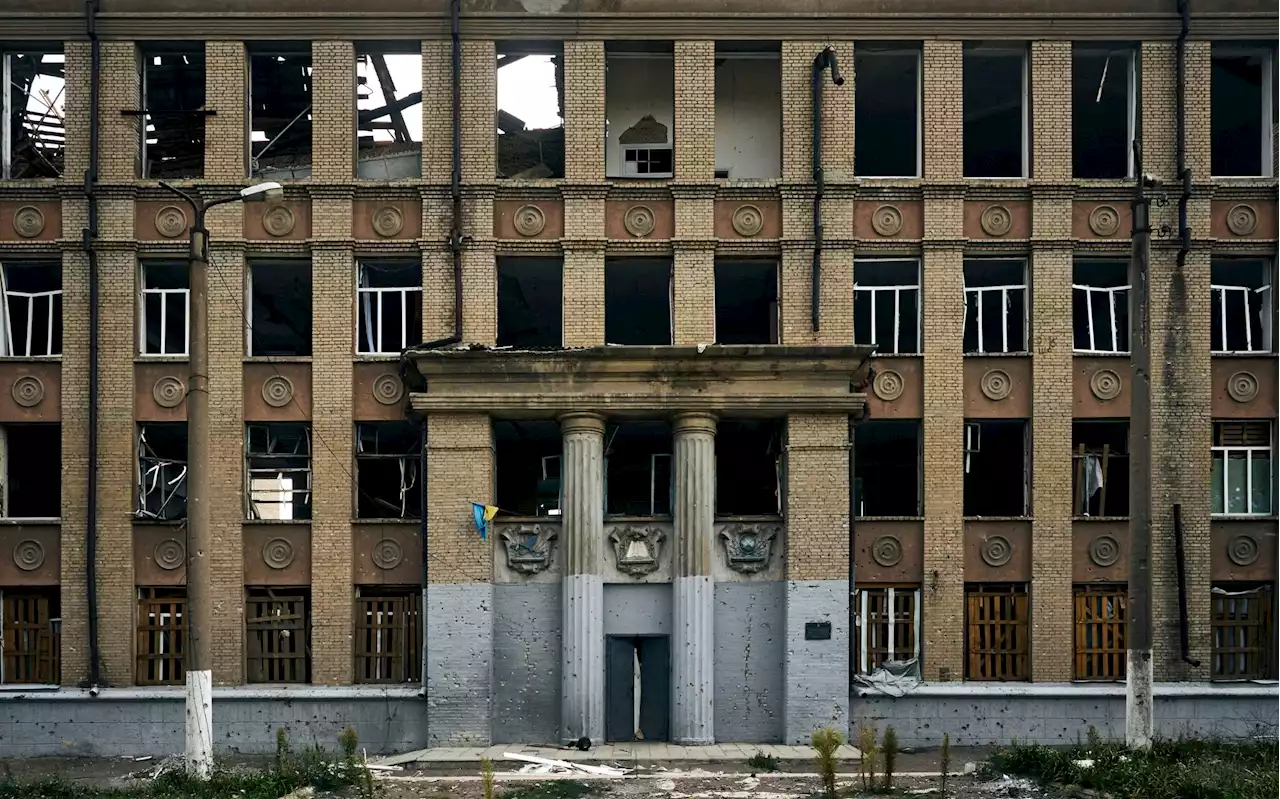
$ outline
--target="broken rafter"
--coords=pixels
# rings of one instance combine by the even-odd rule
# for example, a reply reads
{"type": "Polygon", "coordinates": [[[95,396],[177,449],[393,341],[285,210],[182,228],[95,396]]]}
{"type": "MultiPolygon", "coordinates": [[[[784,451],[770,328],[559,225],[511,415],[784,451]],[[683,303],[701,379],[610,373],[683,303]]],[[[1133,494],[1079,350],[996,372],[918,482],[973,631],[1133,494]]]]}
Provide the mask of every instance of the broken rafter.
{"type": "Polygon", "coordinates": [[[376,109],[358,111],[359,125],[364,126],[369,122],[421,103],[423,97],[422,92],[418,91],[405,96],[376,109]]]}
{"type": "MultiPolygon", "coordinates": [[[[384,99],[394,98],[396,91],[395,86],[383,54],[372,54],[370,60],[382,90],[384,99]]],[[[395,133],[395,141],[400,142],[409,142],[411,138],[402,113],[403,107],[394,107],[388,102],[389,113],[395,133]]]]}

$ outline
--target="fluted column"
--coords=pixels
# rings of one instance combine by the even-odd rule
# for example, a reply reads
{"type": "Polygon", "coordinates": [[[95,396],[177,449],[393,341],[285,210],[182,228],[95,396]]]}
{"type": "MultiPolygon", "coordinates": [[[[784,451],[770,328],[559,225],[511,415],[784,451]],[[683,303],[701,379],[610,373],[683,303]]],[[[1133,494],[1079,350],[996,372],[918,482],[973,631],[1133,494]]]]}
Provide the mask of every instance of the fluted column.
{"type": "Polygon", "coordinates": [[[563,438],[562,465],[563,512],[561,542],[565,554],[562,599],[561,739],[565,744],[586,736],[593,742],[604,741],[605,696],[603,579],[601,575],[601,556],[603,543],[604,459],[604,417],[590,413],[572,413],[560,417],[563,438]]]}
{"type": "Polygon", "coordinates": [[[715,493],[715,448],[716,418],[708,413],[678,414],[673,423],[675,500],[674,507],[675,558],[673,589],[672,688],[671,730],[673,743],[685,745],[709,745],[714,743],[714,636],[713,632],[714,588],[711,571],[715,493]]]}

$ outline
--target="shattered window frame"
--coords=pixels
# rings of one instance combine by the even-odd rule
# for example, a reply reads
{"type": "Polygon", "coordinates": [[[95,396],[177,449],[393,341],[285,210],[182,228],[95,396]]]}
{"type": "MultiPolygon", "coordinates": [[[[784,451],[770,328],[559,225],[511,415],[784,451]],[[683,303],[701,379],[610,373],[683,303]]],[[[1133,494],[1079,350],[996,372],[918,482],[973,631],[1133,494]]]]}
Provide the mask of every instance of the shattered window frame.
{"type": "MultiPolygon", "coordinates": [[[[1137,105],[1137,48],[1131,44],[1090,43],[1073,43],[1072,54],[1072,128],[1072,175],[1079,179],[1124,179],[1133,177],[1134,164],[1133,143],[1136,131],[1137,105]],[[1098,146],[1096,129],[1082,130],[1084,125],[1098,122],[1097,115],[1083,114],[1082,102],[1102,106],[1108,79],[1117,70],[1123,70],[1125,95],[1124,100],[1125,132],[1121,156],[1125,168],[1116,171],[1114,161],[1101,168],[1096,164],[1086,162],[1096,157],[1106,145],[1098,146]],[[1092,74],[1088,84],[1077,86],[1074,81],[1084,76],[1084,65],[1103,58],[1102,69],[1094,85],[1092,74]],[[1086,141],[1094,146],[1085,149],[1086,141]]],[[[1114,151],[1106,153],[1108,158],[1114,158],[1114,151]]],[[[1113,125],[1115,120],[1107,120],[1113,125]]]]}
{"type": "Polygon", "coordinates": [[[141,44],[141,95],[144,105],[140,121],[139,165],[143,179],[198,179],[204,176],[206,117],[213,112],[206,112],[206,68],[205,45],[203,41],[185,41],[180,43],[141,44]],[[151,74],[162,68],[170,72],[171,85],[165,87],[170,104],[180,106],[176,108],[163,108],[151,74]],[[158,152],[169,152],[168,143],[184,140],[186,147],[174,146],[172,152],[186,150],[185,157],[192,162],[191,166],[174,166],[176,158],[151,159],[153,145],[158,152]],[[165,58],[181,58],[189,70],[164,64],[165,58]],[[198,70],[198,76],[183,80],[185,73],[198,70]]]}
{"type": "Polygon", "coordinates": [[[1073,350],[1076,354],[1095,355],[1129,354],[1130,350],[1129,295],[1128,262],[1116,259],[1077,259],[1073,264],[1073,350]],[[1119,274],[1119,279],[1107,279],[1096,276],[1081,275],[1091,268],[1108,269],[1119,274]]]}
{"type": "Polygon", "coordinates": [[[305,422],[254,422],[246,424],[245,447],[245,482],[246,518],[251,521],[264,520],[309,520],[312,516],[312,453],[310,424],[305,422]],[[277,513],[266,513],[270,508],[281,508],[277,513]],[[274,487],[265,484],[273,481],[279,485],[274,487]],[[255,482],[265,483],[255,488],[255,482]]]}
{"type": "Polygon", "coordinates": [[[1210,479],[1211,517],[1263,517],[1271,515],[1275,508],[1275,425],[1269,420],[1214,420],[1210,479]],[[1244,466],[1243,470],[1229,468],[1234,464],[1244,466]]]}
{"type": "Polygon", "coordinates": [[[360,258],[357,265],[357,354],[362,355],[398,355],[411,346],[422,343],[422,262],[416,259],[360,258]],[[400,327],[399,346],[389,346],[384,337],[386,333],[384,317],[391,302],[392,317],[398,298],[400,327]],[[368,285],[378,281],[372,276],[378,273],[388,274],[387,281],[400,280],[393,285],[368,285]],[[416,269],[416,277],[408,276],[416,269]]]}
{"type": "Polygon", "coordinates": [[[1026,179],[1030,173],[1030,65],[1029,50],[1025,43],[1017,47],[1007,42],[964,42],[962,59],[962,174],[965,179],[996,180],[1011,180],[1026,179]],[[1008,160],[1008,154],[998,155],[992,150],[982,151],[975,149],[980,146],[991,146],[993,137],[989,132],[985,136],[969,129],[970,124],[978,124],[978,119],[970,120],[971,110],[976,116],[977,110],[986,110],[985,116],[999,113],[999,109],[970,109],[969,104],[993,94],[990,77],[986,80],[971,80],[973,67],[968,63],[971,58],[1010,59],[1019,58],[1021,86],[1018,97],[1020,122],[1019,143],[1019,168],[1017,174],[981,174],[989,171],[1004,172],[1012,171],[1001,168],[987,169],[994,157],[999,161],[1008,160]]]}
{"type": "Polygon", "coordinates": [[[246,137],[249,177],[280,181],[305,179],[311,176],[314,156],[314,66],[310,41],[299,41],[259,45],[253,42],[248,49],[248,105],[246,137]],[[306,105],[290,116],[267,118],[268,105],[278,101],[283,108],[287,101],[298,99],[281,97],[279,93],[290,85],[284,74],[300,70],[301,99],[306,105]],[[276,94],[262,97],[262,92],[253,91],[258,84],[271,87],[276,94]],[[264,168],[263,157],[269,154],[270,158],[264,168]],[[263,137],[260,141],[254,137],[259,131],[263,137]]]}
{"type": "Polygon", "coordinates": [[[24,260],[20,261],[0,259],[0,357],[36,358],[61,356],[63,343],[62,266],[59,260],[24,260]],[[39,279],[45,277],[44,272],[48,272],[57,278],[48,282],[58,288],[33,291],[21,291],[9,287],[20,275],[23,279],[16,282],[22,283],[31,278],[39,279]],[[15,316],[19,322],[18,330],[24,344],[19,352],[15,349],[14,330],[15,316]],[[45,322],[41,331],[35,324],[37,313],[43,307],[45,322]],[[39,340],[43,332],[44,348],[33,348],[33,344],[39,340]]]}
{"type": "Polygon", "coordinates": [[[854,666],[857,674],[868,675],[881,668],[884,662],[919,660],[921,648],[921,588],[918,584],[856,584],[853,613],[857,630],[854,666]],[[910,634],[906,636],[899,634],[902,626],[910,627],[910,634]]]}
{"type": "Polygon", "coordinates": [[[1210,63],[1210,173],[1212,179],[1268,178],[1275,175],[1275,148],[1277,127],[1276,66],[1274,43],[1268,46],[1242,45],[1225,42],[1212,42],[1210,63]],[[1224,77],[1219,69],[1221,62],[1260,59],[1260,76],[1257,141],[1249,158],[1257,158],[1258,171],[1238,168],[1240,153],[1246,152],[1245,142],[1241,140],[1240,127],[1219,130],[1219,114],[1242,108],[1242,103],[1232,102],[1226,89],[1220,82],[1224,77]],[[1218,106],[1215,100],[1224,102],[1226,106],[1218,106]],[[1231,161],[1237,161],[1237,166],[1229,165],[1231,161]]]}
{"type": "Polygon", "coordinates": [[[66,140],[65,115],[65,55],[62,46],[41,48],[34,44],[19,50],[0,50],[0,180],[58,179],[64,172],[66,140]],[[19,159],[19,153],[28,150],[36,157],[19,159]],[[29,69],[25,60],[40,57],[39,66],[32,60],[29,69]],[[24,101],[21,115],[12,106],[24,101]],[[47,64],[52,68],[47,72],[39,71],[47,64]],[[51,82],[47,88],[38,84],[51,82]]]}
{"type": "Polygon", "coordinates": [[[56,422],[21,422],[0,424],[0,520],[52,520],[61,518],[62,506],[62,425],[56,422]],[[42,513],[13,513],[16,498],[20,498],[21,508],[53,511],[42,513]],[[29,483],[52,483],[42,491],[32,488],[29,483]],[[12,441],[15,436],[24,440],[17,442],[12,441]]]}
{"type": "Polygon", "coordinates": [[[962,267],[964,286],[964,315],[963,350],[965,354],[1027,353],[1029,320],[1027,261],[1020,258],[998,258],[976,257],[964,259],[962,267]],[[1014,264],[1020,266],[1021,276],[1019,283],[1002,282],[988,285],[980,281],[980,270],[990,267],[998,267],[1014,264]],[[987,295],[995,295],[1000,315],[999,328],[1001,332],[999,348],[987,347],[985,327],[988,323],[988,314],[995,313],[990,302],[984,302],[987,295]],[[1014,328],[1010,326],[1010,315],[1021,317],[1021,324],[1014,328]],[[970,323],[975,324],[972,348],[970,342],[970,323]],[[971,308],[975,311],[972,320],[969,313],[971,308]],[[1011,338],[1017,346],[1010,347],[1011,338]],[[1020,301],[1015,309],[1015,300],[1020,301]]]}
{"type": "Polygon", "coordinates": [[[403,42],[360,42],[355,47],[356,96],[355,105],[356,127],[354,144],[356,178],[366,180],[389,180],[421,177],[422,159],[424,92],[421,48],[416,40],[403,42]],[[408,164],[409,169],[391,169],[393,158],[397,165],[408,164]],[[396,85],[396,76],[401,78],[404,87],[396,85]],[[391,100],[386,99],[390,89],[391,100]]]}
{"type": "Polygon", "coordinates": [[[422,434],[421,425],[409,420],[373,422],[357,422],[355,427],[356,493],[355,518],[362,520],[381,519],[420,519],[422,515],[421,502],[421,474],[422,434]],[[378,496],[378,488],[384,484],[385,475],[366,477],[366,472],[380,471],[374,465],[398,460],[399,472],[399,511],[394,513],[394,504],[385,497],[378,496]],[[389,439],[384,445],[384,432],[397,434],[407,446],[398,448],[389,439]],[[369,510],[370,506],[387,509],[385,513],[374,513],[369,510]]]}
{"type": "Polygon", "coordinates": [[[563,179],[565,175],[565,93],[563,41],[501,40],[495,43],[496,56],[495,127],[496,179],[503,180],[563,179]],[[558,125],[541,128],[529,128],[527,122],[503,108],[502,102],[504,77],[503,69],[528,58],[547,58],[552,72],[557,105],[555,114],[559,121],[558,125]],[[536,147],[538,154],[534,161],[526,163],[516,151],[516,142],[527,142],[536,147]],[[503,167],[508,161],[522,168],[505,175],[503,167]]]}
{"type": "Polygon", "coordinates": [[[1129,420],[1086,419],[1072,421],[1072,515],[1078,518],[1109,517],[1114,518],[1127,518],[1129,514],[1129,420]]]}
{"type": "Polygon", "coordinates": [[[137,460],[135,516],[140,519],[167,521],[186,519],[188,433],[186,422],[152,422],[138,424],[136,434],[136,452],[137,460]],[[173,454],[160,454],[152,444],[161,444],[162,434],[168,434],[166,443],[173,443],[180,430],[181,446],[173,446],[173,454]],[[153,433],[156,440],[150,443],[146,437],[149,431],[153,433]]]}
{"type": "Polygon", "coordinates": [[[875,346],[877,355],[916,355],[921,353],[922,345],[921,261],[917,258],[859,258],[854,260],[855,344],[875,346]],[[859,267],[867,267],[879,264],[887,269],[896,265],[913,272],[913,282],[881,283],[860,283],[859,267]],[[894,316],[892,348],[882,347],[878,341],[878,294],[893,294],[892,303],[894,316]],[[913,297],[915,308],[913,330],[908,332],[908,336],[914,339],[915,347],[902,348],[904,323],[910,325],[912,320],[903,319],[904,292],[908,301],[913,297]],[[862,319],[869,319],[867,330],[862,329],[862,319]],[[866,313],[858,311],[865,305],[866,313]],[[864,295],[867,302],[860,302],[864,295]]]}
{"type": "Polygon", "coordinates": [[[1273,279],[1274,261],[1269,258],[1254,258],[1214,257],[1211,262],[1211,353],[1216,355],[1266,353],[1273,351],[1275,314],[1273,279]],[[1251,266],[1256,269],[1254,285],[1248,285],[1242,274],[1229,275],[1251,266]]]}
{"type": "Polygon", "coordinates": [[[189,266],[186,261],[145,260],[140,263],[139,332],[139,354],[144,357],[187,357],[189,353],[190,331],[190,295],[189,266]],[[171,349],[170,344],[170,315],[176,311],[181,311],[183,330],[181,349],[171,349]],[[181,274],[186,282],[185,287],[167,287],[153,285],[162,282],[155,273],[162,269],[169,270],[175,275],[181,274]],[[158,350],[152,351],[153,340],[150,334],[151,323],[158,320],[158,350]],[[152,314],[151,307],[153,303],[158,306],[158,314],[152,314]],[[171,308],[174,299],[180,303],[179,307],[171,308]]]}
{"type": "Polygon", "coordinates": [[[674,178],[675,160],[674,146],[676,137],[674,43],[670,40],[644,40],[640,41],[606,41],[605,46],[605,173],[606,179],[647,180],[661,180],[674,178]],[[630,96],[619,89],[641,80],[630,76],[618,77],[623,69],[610,70],[611,65],[627,61],[658,61],[667,64],[663,81],[667,86],[661,97],[653,83],[646,83],[646,94],[628,107],[630,96]],[[628,112],[627,120],[610,119],[611,112],[616,115],[628,112]],[[660,129],[663,137],[661,143],[655,139],[660,129]],[[657,119],[658,115],[670,121],[665,124],[657,119]],[[652,169],[669,165],[669,170],[652,169]],[[641,155],[642,151],[661,155],[641,155]],[[629,100],[618,101],[620,94],[629,100]],[[646,170],[654,170],[640,172],[642,163],[646,170]],[[615,144],[614,129],[617,133],[615,144]]]}
{"type": "Polygon", "coordinates": [[[883,153],[865,148],[864,136],[854,136],[855,154],[854,175],[875,179],[917,179],[923,174],[923,47],[918,42],[884,43],[873,41],[856,41],[854,50],[856,79],[854,91],[855,131],[881,128],[876,104],[863,94],[870,91],[869,85],[871,81],[863,76],[870,71],[866,64],[867,60],[913,57],[915,72],[913,101],[915,106],[915,120],[912,143],[914,171],[904,174],[877,171],[874,166],[869,167],[868,163],[878,163],[883,160],[883,153]]]}

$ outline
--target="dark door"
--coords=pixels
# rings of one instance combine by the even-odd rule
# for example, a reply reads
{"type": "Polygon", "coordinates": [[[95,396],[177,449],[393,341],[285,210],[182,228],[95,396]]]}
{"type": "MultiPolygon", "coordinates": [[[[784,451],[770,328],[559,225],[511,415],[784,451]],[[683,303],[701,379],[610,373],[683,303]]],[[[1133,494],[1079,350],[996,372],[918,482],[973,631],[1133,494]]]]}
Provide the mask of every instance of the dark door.
{"type": "Polygon", "coordinates": [[[634,666],[636,650],[635,639],[630,637],[608,636],[606,651],[606,739],[610,741],[629,741],[635,739],[634,713],[634,666]]]}
{"type": "Polygon", "coordinates": [[[653,636],[638,639],[641,693],[640,712],[640,728],[645,741],[667,741],[669,736],[670,686],[670,663],[669,640],[668,636],[653,636]]]}
{"type": "Polygon", "coordinates": [[[610,741],[630,741],[634,740],[665,741],[669,735],[670,675],[670,650],[668,636],[608,636],[606,650],[606,738],[610,741]],[[640,693],[637,712],[637,686],[640,693]]]}

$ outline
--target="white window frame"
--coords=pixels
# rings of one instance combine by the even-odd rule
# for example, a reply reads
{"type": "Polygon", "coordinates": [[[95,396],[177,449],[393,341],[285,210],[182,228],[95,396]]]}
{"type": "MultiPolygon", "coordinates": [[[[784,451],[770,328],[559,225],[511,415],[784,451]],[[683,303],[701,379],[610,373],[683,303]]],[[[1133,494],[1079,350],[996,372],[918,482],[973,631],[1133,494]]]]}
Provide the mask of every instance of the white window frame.
{"type": "MultiPolygon", "coordinates": [[[[1130,285],[1111,287],[1100,287],[1073,283],[1072,290],[1085,292],[1088,326],[1089,347],[1084,349],[1072,346],[1075,354],[1098,355],[1127,354],[1131,351],[1127,348],[1121,350],[1117,345],[1120,337],[1117,315],[1117,303],[1127,304],[1130,285]],[[1096,327],[1093,315],[1092,297],[1096,293],[1108,296],[1109,318],[1111,333],[1111,340],[1115,346],[1109,350],[1096,347],[1096,327]]],[[[1076,333],[1073,329],[1073,346],[1076,333]]]]}
{"type": "Polygon", "coordinates": [[[1266,353],[1272,350],[1272,335],[1271,322],[1273,314],[1271,303],[1267,302],[1271,295],[1270,270],[1268,270],[1268,284],[1255,289],[1245,286],[1236,286],[1221,284],[1211,284],[1211,301],[1217,305],[1220,312],[1220,330],[1223,349],[1213,349],[1211,354],[1247,354],[1266,353]],[[1227,349],[1228,337],[1227,298],[1230,292],[1240,292],[1243,296],[1245,312],[1246,349],[1227,349]],[[1253,347],[1253,335],[1251,315],[1249,313],[1249,293],[1262,294],[1266,293],[1262,307],[1262,319],[1261,342],[1258,347],[1253,347]]]}
{"type": "Polygon", "coordinates": [[[34,358],[61,357],[61,349],[53,353],[54,329],[54,298],[63,296],[63,288],[41,292],[21,292],[9,290],[7,284],[7,266],[0,262],[0,320],[3,324],[0,328],[0,357],[34,358]],[[32,326],[33,310],[37,302],[43,299],[48,305],[48,320],[46,333],[46,355],[32,355],[32,337],[37,333],[32,326]],[[25,298],[27,302],[27,320],[24,351],[18,353],[13,334],[9,303],[14,298],[25,298]]]}
{"type": "Polygon", "coordinates": [[[629,162],[627,158],[628,152],[632,151],[641,152],[663,151],[670,152],[672,157],[672,165],[674,169],[674,148],[672,144],[634,144],[626,145],[620,144],[621,154],[621,173],[618,177],[630,179],[662,179],[674,177],[674,171],[660,172],[645,172],[631,171],[630,164],[639,162],[629,162]]]}
{"type": "Polygon", "coordinates": [[[1085,47],[1073,49],[1073,56],[1077,53],[1084,55],[1115,57],[1122,54],[1126,61],[1125,67],[1126,73],[1126,143],[1126,178],[1133,179],[1135,170],[1133,144],[1136,134],[1137,110],[1137,85],[1138,81],[1136,52],[1134,47],[1113,48],[1103,47],[1085,47]]]}
{"type": "Polygon", "coordinates": [[[868,181],[886,181],[910,179],[919,179],[923,173],[923,55],[921,46],[914,48],[904,48],[876,49],[873,54],[899,55],[912,54],[916,56],[916,166],[915,173],[911,175],[893,176],[880,176],[860,175],[856,176],[861,180],[868,181]]]}
{"type": "MultiPolygon", "coordinates": [[[[997,353],[1026,352],[1028,345],[1028,329],[1030,321],[1030,308],[1027,295],[1028,290],[1025,261],[1019,261],[1023,271],[1023,280],[1021,284],[1007,284],[992,286],[964,286],[964,318],[967,322],[967,310],[970,300],[970,295],[973,294],[977,309],[977,350],[965,354],[980,355],[997,353]],[[984,293],[999,292],[1002,317],[1002,330],[1001,349],[986,349],[983,329],[984,293]],[[1021,291],[1023,298],[1023,348],[1018,350],[1010,350],[1008,345],[1009,335],[1009,296],[1011,291],[1021,291]]],[[[962,329],[961,334],[963,341],[964,333],[962,329]]]]}
{"type": "Polygon", "coordinates": [[[414,303],[421,308],[423,286],[379,287],[372,287],[361,285],[365,280],[366,268],[362,263],[358,266],[357,285],[357,301],[359,305],[356,316],[357,328],[361,326],[359,309],[363,309],[366,323],[363,330],[357,329],[357,354],[362,355],[399,355],[409,344],[409,323],[410,293],[416,296],[414,303]],[[386,349],[383,339],[382,318],[382,295],[400,293],[401,319],[401,347],[393,349],[386,349]],[[374,349],[369,349],[365,345],[370,342],[374,344],[374,349]]]}
{"type": "MultiPolygon", "coordinates": [[[[865,675],[872,673],[869,667],[869,647],[868,634],[869,628],[868,593],[873,590],[885,590],[887,607],[889,608],[888,627],[888,636],[889,648],[893,647],[894,635],[896,626],[895,615],[893,611],[896,592],[903,591],[914,594],[913,614],[914,642],[911,659],[918,659],[920,655],[921,624],[921,590],[917,588],[901,588],[889,587],[885,589],[870,587],[858,587],[859,615],[857,621],[860,646],[859,653],[858,674],[865,675]]],[[[895,648],[891,654],[899,654],[895,648]]],[[[901,660],[892,656],[890,660],[901,660]]]]}
{"type": "Polygon", "coordinates": [[[1274,512],[1276,476],[1274,454],[1274,426],[1268,421],[1268,444],[1264,446],[1223,446],[1215,445],[1211,447],[1211,462],[1221,457],[1222,463],[1222,511],[1211,511],[1212,517],[1266,517],[1274,512]],[[1230,512],[1230,490],[1231,486],[1229,464],[1232,453],[1243,453],[1245,462],[1245,494],[1246,510],[1242,512],[1230,512]],[[1254,512],[1253,507],[1253,472],[1251,468],[1255,454],[1265,454],[1267,461],[1271,464],[1268,485],[1268,509],[1254,512]]]}
{"type": "Polygon", "coordinates": [[[146,358],[185,357],[189,355],[191,317],[190,300],[190,288],[174,289],[151,288],[147,281],[147,270],[149,263],[144,261],[140,265],[140,282],[141,286],[139,304],[139,340],[138,345],[139,355],[146,358]],[[183,295],[184,323],[184,338],[181,351],[167,352],[167,331],[168,297],[171,293],[183,295]],[[150,353],[146,351],[147,343],[147,305],[146,300],[149,295],[160,296],[160,352],[150,353]]]}
{"type": "Polygon", "coordinates": [[[920,260],[916,259],[870,258],[868,259],[855,259],[854,266],[855,285],[854,283],[855,305],[858,292],[868,293],[871,300],[870,322],[871,342],[861,342],[856,340],[856,324],[855,328],[855,344],[867,344],[877,347],[876,334],[877,336],[876,296],[877,292],[892,292],[894,296],[894,340],[892,349],[878,349],[876,355],[919,355],[922,349],[922,309],[920,260]],[[908,284],[861,286],[857,283],[857,268],[859,264],[876,263],[904,263],[913,262],[915,266],[915,284],[908,284]],[[914,291],[916,295],[916,312],[915,325],[917,348],[911,352],[903,352],[899,346],[902,330],[901,307],[902,291],[914,291]]]}
{"type": "MultiPolygon", "coordinates": [[[[1212,48],[1210,60],[1211,71],[1213,56],[1239,57],[1262,56],[1262,77],[1261,140],[1258,144],[1262,149],[1261,165],[1262,175],[1235,175],[1223,176],[1211,175],[1211,180],[1249,180],[1274,177],[1275,171],[1275,146],[1276,134],[1274,117],[1275,65],[1272,50],[1267,47],[1228,46],[1212,48]]],[[[1210,108],[1210,134],[1212,134],[1212,117],[1210,108]]]]}
{"type": "MultiPolygon", "coordinates": [[[[1022,67],[1021,73],[1022,81],[1021,110],[1021,175],[1009,177],[975,176],[963,175],[963,180],[999,181],[1028,180],[1031,160],[1030,146],[1030,48],[1026,45],[1022,47],[994,47],[981,46],[971,50],[975,52],[980,51],[985,54],[1002,55],[1020,54],[1022,67]]],[[[963,138],[964,128],[963,99],[962,97],[961,120],[961,133],[963,138]]],[[[963,68],[963,51],[962,60],[961,80],[964,81],[963,68]]],[[[963,149],[961,155],[961,170],[963,174],[963,149]]]]}

